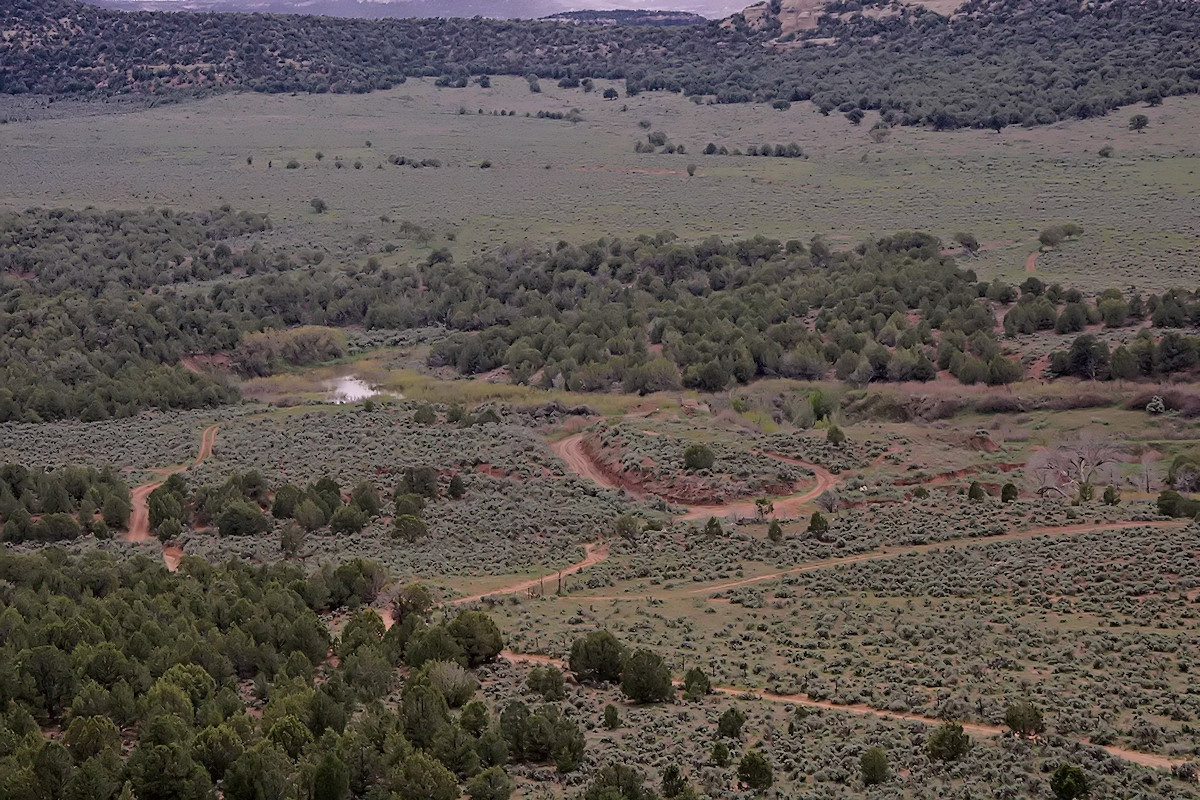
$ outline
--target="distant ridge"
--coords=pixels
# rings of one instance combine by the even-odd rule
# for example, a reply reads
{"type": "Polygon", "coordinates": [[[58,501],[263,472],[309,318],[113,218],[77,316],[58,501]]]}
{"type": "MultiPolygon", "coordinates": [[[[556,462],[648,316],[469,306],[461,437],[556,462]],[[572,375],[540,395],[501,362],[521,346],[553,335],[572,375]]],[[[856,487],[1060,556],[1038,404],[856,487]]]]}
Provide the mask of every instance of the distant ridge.
{"type": "Polygon", "coordinates": [[[536,19],[560,12],[570,6],[556,0],[390,0],[383,2],[376,0],[85,0],[90,4],[111,10],[130,11],[241,12],[283,14],[304,14],[348,18],[380,19],[395,18],[467,18],[480,17],[498,19],[536,19]]]}
{"type": "Polygon", "coordinates": [[[689,26],[706,24],[710,21],[701,15],[683,11],[639,10],[582,10],[580,11],[567,11],[549,15],[544,19],[587,25],[689,26]]]}
{"type": "Polygon", "coordinates": [[[91,5],[115,11],[167,11],[302,14],[346,18],[380,19],[397,18],[431,18],[552,19],[590,25],[628,25],[677,26],[703,24],[711,17],[722,17],[739,3],[734,0],[681,0],[677,3],[661,0],[631,1],[611,0],[415,0],[83,0],[91,5]],[[654,9],[665,5],[675,5],[674,9],[654,9]],[[635,7],[642,4],[653,8],[643,10],[635,7]],[[625,7],[605,9],[604,5],[625,7]]]}

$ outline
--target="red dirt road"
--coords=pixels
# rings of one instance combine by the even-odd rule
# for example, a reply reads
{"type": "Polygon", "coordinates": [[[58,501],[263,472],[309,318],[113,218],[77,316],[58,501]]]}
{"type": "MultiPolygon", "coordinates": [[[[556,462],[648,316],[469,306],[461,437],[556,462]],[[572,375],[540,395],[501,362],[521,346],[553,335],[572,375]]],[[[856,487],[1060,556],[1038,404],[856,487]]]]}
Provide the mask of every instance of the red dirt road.
{"type": "MultiPolygon", "coordinates": [[[[128,530],[121,536],[121,540],[138,543],[152,540],[148,515],[148,496],[165,481],[159,480],[138,486],[131,490],[131,501],[132,507],[128,530]]],[[[198,454],[192,463],[156,470],[165,478],[199,464],[211,456],[220,424],[213,424],[202,431],[198,454]]],[[[170,571],[175,571],[182,556],[182,552],[178,547],[164,548],[164,561],[170,571]]]]}
{"type": "MultiPolygon", "coordinates": [[[[1165,522],[1126,521],[1095,524],[1082,524],[1066,526],[1046,526],[992,536],[951,539],[933,543],[891,548],[885,547],[878,550],[847,556],[808,562],[788,569],[744,579],[720,584],[712,584],[690,590],[686,594],[712,594],[730,589],[778,579],[785,576],[832,568],[839,566],[892,558],[966,545],[1025,540],[1043,537],[1069,536],[1084,533],[1139,527],[1152,527],[1164,529],[1185,527],[1189,522],[1173,520],[1165,522]]],[[[578,599],[587,599],[584,595],[578,599]]]]}
{"type": "MultiPolygon", "coordinates": [[[[759,690],[719,686],[712,689],[713,693],[736,697],[749,697],[768,702],[800,706],[873,717],[921,723],[930,726],[940,726],[945,720],[918,715],[880,710],[861,703],[843,705],[828,701],[813,700],[805,695],[785,695],[759,690]]],[[[1099,747],[1115,757],[1134,763],[1156,768],[1169,769],[1185,760],[1109,746],[1090,745],[1099,747]]],[[[498,656],[512,663],[527,663],[541,666],[554,665],[565,671],[569,670],[569,665],[563,660],[540,654],[527,654],[504,650],[498,656]]],[[[963,731],[980,737],[1011,736],[1007,728],[979,723],[962,723],[963,731]]]]}
{"type": "Polygon", "coordinates": [[[585,558],[559,571],[537,578],[525,580],[485,592],[449,601],[448,605],[460,605],[481,600],[483,597],[521,594],[541,585],[547,578],[554,579],[559,575],[566,576],[603,562],[609,556],[609,547],[607,543],[596,542],[585,545],[585,558]]]}
{"type": "Polygon", "coordinates": [[[1030,273],[1036,272],[1037,267],[1036,264],[1040,250],[1036,250],[1027,257],[1025,264],[1025,272],[1030,273]]]}
{"type": "MultiPolygon", "coordinates": [[[[761,455],[783,462],[803,467],[813,472],[816,479],[816,484],[800,493],[772,499],[774,510],[774,516],[784,518],[793,515],[824,492],[833,488],[838,481],[829,471],[818,465],[781,455],[763,451],[761,455]]],[[[743,501],[709,506],[692,506],[680,519],[692,520],[710,517],[723,517],[733,515],[752,517],[757,514],[757,507],[753,501],[743,501]]]]}
{"type": "MultiPolygon", "coordinates": [[[[550,444],[551,449],[565,462],[568,468],[578,476],[590,480],[603,488],[618,489],[623,488],[592,460],[583,445],[583,434],[576,434],[550,444]]],[[[786,516],[816,499],[820,494],[836,485],[836,477],[820,466],[778,454],[762,452],[768,458],[803,467],[813,472],[816,477],[816,485],[796,494],[772,499],[776,516],[786,516]]],[[[709,517],[722,517],[736,514],[752,518],[758,512],[753,500],[713,505],[688,506],[688,511],[679,519],[691,520],[709,517]]]]}
{"type": "Polygon", "coordinates": [[[551,449],[565,462],[570,470],[576,474],[591,481],[604,488],[613,489],[621,489],[620,485],[614,481],[591,460],[583,446],[583,434],[576,434],[550,444],[551,449]]]}

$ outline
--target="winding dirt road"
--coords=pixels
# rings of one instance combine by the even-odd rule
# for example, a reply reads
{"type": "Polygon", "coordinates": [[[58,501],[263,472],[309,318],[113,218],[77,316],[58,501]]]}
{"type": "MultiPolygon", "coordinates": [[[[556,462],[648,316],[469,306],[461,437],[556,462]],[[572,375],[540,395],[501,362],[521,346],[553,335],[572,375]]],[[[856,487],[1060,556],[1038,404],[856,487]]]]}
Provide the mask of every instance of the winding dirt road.
{"type": "MultiPolygon", "coordinates": [[[[202,431],[198,453],[195,459],[189,464],[176,466],[155,470],[164,479],[140,485],[131,490],[131,511],[128,529],[120,538],[124,541],[139,543],[149,541],[153,538],[150,528],[148,513],[148,496],[164,482],[169,476],[200,464],[211,456],[220,423],[209,426],[202,431]]],[[[164,561],[170,571],[175,571],[182,557],[182,551],[177,547],[163,547],[164,561]]]]}
{"type": "MultiPolygon", "coordinates": [[[[623,486],[606,473],[589,455],[583,445],[583,434],[576,434],[550,444],[551,449],[564,461],[569,469],[578,476],[589,480],[604,488],[619,490],[623,488],[638,497],[645,496],[623,486]]],[[[836,485],[837,480],[829,471],[818,465],[779,454],[763,451],[759,455],[778,461],[802,467],[812,472],[816,478],[816,485],[799,493],[772,499],[775,516],[785,516],[793,513],[836,485]]],[[[737,515],[751,518],[757,514],[757,508],[753,500],[720,504],[687,506],[687,510],[679,519],[690,520],[737,515]]]]}
{"type": "MultiPolygon", "coordinates": [[[[716,686],[712,688],[712,693],[741,698],[748,697],[768,702],[785,704],[872,717],[919,723],[930,726],[942,725],[947,720],[912,714],[888,711],[861,704],[840,704],[829,701],[814,700],[805,695],[796,694],[786,695],[766,691],[735,687],[716,686]]],[[[1077,740],[1090,746],[1099,747],[1111,755],[1133,763],[1156,768],[1169,769],[1185,760],[1111,746],[1094,745],[1084,740],[1077,740]]],[[[569,672],[569,666],[565,660],[541,654],[516,653],[510,650],[504,650],[498,655],[511,663],[527,663],[541,666],[552,665],[569,672]]],[[[962,726],[965,732],[982,737],[1011,736],[1007,728],[984,724],[963,722],[962,726]]],[[[676,686],[682,686],[681,682],[675,681],[676,686]]]]}
{"type": "Polygon", "coordinates": [[[592,481],[603,488],[612,489],[621,489],[622,487],[595,464],[586,452],[583,446],[583,434],[576,434],[550,444],[551,449],[567,464],[569,469],[577,475],[592,481]]]}
{"type": "Polygon", "coordinates": [[[1025,264],[1025,273],[1034,273],[1037,269],[1037,261],[1040,251],[1036,250],[1027,257],[1025,264]]]}

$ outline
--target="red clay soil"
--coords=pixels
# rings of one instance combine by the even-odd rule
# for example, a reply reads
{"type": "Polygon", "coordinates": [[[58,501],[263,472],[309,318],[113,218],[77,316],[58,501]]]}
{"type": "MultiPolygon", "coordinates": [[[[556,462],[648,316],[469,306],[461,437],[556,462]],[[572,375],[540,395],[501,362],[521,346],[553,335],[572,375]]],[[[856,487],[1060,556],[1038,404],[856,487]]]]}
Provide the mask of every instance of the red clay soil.
{"type": "Polygon", "coordinates": [[[1036,272],[1036,263],[1040,252],[1039,250],[1034,250],[1027,258],[1025,264],[1025,272],[1030,273],[1036,272]]]}
{"type": "Polygon", "coordinates": [[[627,486],[615,476],[610,475],[598,464],[593,461],[585,448],[583,434],[576,434],[550,444],[551,448],[566,464],[570,470],[579,476],[590,480],[603,488],[614,489],[624,489],[637,496],[641,496],[640,492],[633,485],[627,486]]]}
{"type": "MultiPolygon", "coordinates": [[[[621,464],[621,451],[616,448],[606,448],[591,437],[585,435],[578,447],[581,454],[594,468],[637,497],[654,496],[678,506],[717,506],[733,501],[730,496],[737,498],[784,495],[794,490],[792,481],[780,481],[764,485],[752,493],[745,491],[745,487],[737,487],[735,481],[719,477],[704,479],[696,476],[682,475],[665,478],[657,478],[648,473],[624,469],[621,464]]],[[[645,457],[640,464],[644,469],[654,468],[654,461],[645,457]]]]}
{"type": "MultiPolygon", "coordinates": [[[[131,490],[131,511],[128,529],[120,538],[125,541],[137,543],[152,540],[148,515],[148,495],[164,483],[163,479],[138,486],[131,490]]],[[[190,465],[183,465],[154,470],[165,478],[199,464],[211,456],[219,424],[215,424],[203,429],[197,457],[190,465]]],[[[177,547],[163,548],[164,561],[171,572],[176,570],[183,551],[177,547]]]]}
{"type": "MultiPolygon", "coordinates": [[[[767,691],[735,687],[717,686],[712,688],[712,693],[735,697],[749,697],[768,702],[815,708],[857,715],[921,723],[930,726],[942,725],[946,720],[918,715],[877,709],[862,703],[841,704],[823,700],[815,700],[801,694],[784,695],[767,691]]],[[[1109,746],[1090,745],[1100,747],[1112,756],[1134,763],[1156,768],[1169,769],[1186,760],[1109,746]]],[[[552,665],[569,672],[569,664],[564,660],[540,654],[527,654],[504,650],[498,656],[512,663],[524,663],[540,665],[552,665]]],[[[1004,737],[1013,735],[1007,728],[979,723],[961,723],[965,732],[987,739],[996,736],[1004,737]]],[[[681,681],[674,684],[681,687],[681,681]]]]}

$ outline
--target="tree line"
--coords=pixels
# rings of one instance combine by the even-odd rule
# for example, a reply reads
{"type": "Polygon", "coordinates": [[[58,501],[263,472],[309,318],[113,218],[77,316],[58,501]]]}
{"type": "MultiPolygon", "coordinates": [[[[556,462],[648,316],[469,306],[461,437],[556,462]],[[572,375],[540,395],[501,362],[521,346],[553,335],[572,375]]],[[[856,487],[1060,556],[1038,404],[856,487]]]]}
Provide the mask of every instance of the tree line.
{"type": "MultiPolygon", "coordinates": [[[[713,237],[687,245],[670,232],[543,247],[522,242],[458,263],[446,248],[434,248],[425,259],[385,268],[374,257],[352,267],[331,263],[308,252],[285,253],[254,244],[234,250],[225,239],[236,233],[265,229],[269,220],[224,209],[210,214],[33,210],[0,217],[0,340],[0,422],[126,417],[146,408],[191,408],[235,402],[238,391],[221,379],[193,373],[180,364],[189,353],[230,353],[236,369],[249,376],[340,357],[346,349],[340,328],[397,329],[443,326],[451,334],[432,349],[429,363],[472,375],[504,367],[514,381],[590,392],[615,388],[642,393],[686,387],[712,392],[766,376],[812,380],[833,377],[858,386],[877,381],[926,381],[945,369],[964,383],[1003,385],[1020,379],[1025,371],[997,336],[995,306],[1009,306],[1001,326],[1008,337],[1050,329],[1061,334],[1080,333],[1091,323],[1182,328],[1200,323],[1200,292],[1176,289],[1159,295],[1109,290],[1094,298],[1031,277],[1018,287],[996,280],[984,283],[943,251],[943,242],[926,233],[902,232],[835,252],[823,236],[782,241],[761,236],[731,241],[713,237]]],[[[1158,366],[1138,368],[1147,376],[1190,367],[1191,340],[1173,336],[1150,341],[1160,353],[1158,366]],[[1169,356],[1181,340],[1185,355],[1169,356]]],[[[1081,374],[1078,358],[1052,364],[1060,374],[1081,374]]]]}
{"type": "Polygon", "coordinates": [[[27,541],[52,542],[74,539],[84,533],[90,533],[101,539],[109,538],[115,531],[127,526],[131,511],[130,489],[122,477],[110,467],[100,470],[88,467],[72,466],[30,468],[20,464],[9,463],[0,468],[0,540],[15,543],[27,541]]]}
{"type": "Polygon", "coordinates": [[[788,36],[816,42],[804,47],[770,47],[771,31],[754,32],[743,24],[672,27],[568,25],[552,22],[516,22],[479,19],[364,20],[278,15],[114,12],[66,0],[14,0],[0,14],[5,29],[21,32],[0,42],[0,92],[58,95],[201,94],[240,88],[275,93],[296,91],[354,93],[390,88],[415,75],[444,79],[447,86],[466,86],[460,76],[516,75],[559,80],[624,79],[626,94],[663,90],[721,103],[812,101],[826,115],[836,110],[859,120],[864,111],[877,110],[887,124],[990,128],[1098,116],[1120,106],[1198,91],[1200,80],[1200,11],[1189,0],[1121,0],[1099,5],[1058,0],[1034,8],[1015,0],[971,0],[950,19],[916,6],[897,6],[891,15],[823,14],[814,30],[788,36]]]}

